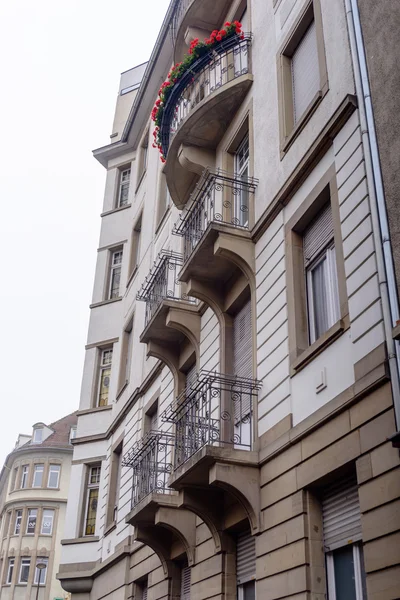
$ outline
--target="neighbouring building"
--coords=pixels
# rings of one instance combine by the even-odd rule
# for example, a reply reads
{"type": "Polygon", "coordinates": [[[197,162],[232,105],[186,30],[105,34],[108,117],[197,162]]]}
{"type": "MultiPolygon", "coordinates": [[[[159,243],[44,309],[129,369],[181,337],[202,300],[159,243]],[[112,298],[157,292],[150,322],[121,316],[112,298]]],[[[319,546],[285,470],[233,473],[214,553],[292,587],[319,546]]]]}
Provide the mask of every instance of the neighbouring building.
{"type": "Polygon", "coordinates": [[[107,172],[100,238],[59,577],[73,600],[236,600],[365,600],[393,600],[400,597],[400,458],[390,439],[399,429],[399,381],[397,347],[393,342],[393,320],[397,299],[389,293],[386,276],[390,244],[382,248],[382,207],[377,198],[360,73],[352,0],[172,0],[149,62],[122,74],[110,144],[93,152],[107,172]],[[169,76],[170,81],[153,110],[160,86],[169,76]],[[179,64],[190,49],[192,58],[179,64]]]}
{"type": "Polygon", "coordinates": [[[73,448],[71,442],[76,433],[77,415],[73,413],[49,425],[39,422],[34,425],[32,433],[28,435],[19,434],[15,448],[7,457],[0,475],[0,528],[1,542],[0,565],[0,600],[63,600],[69,596],[62,588],[56,576],[59,565],[68,492],[73,448]]]}

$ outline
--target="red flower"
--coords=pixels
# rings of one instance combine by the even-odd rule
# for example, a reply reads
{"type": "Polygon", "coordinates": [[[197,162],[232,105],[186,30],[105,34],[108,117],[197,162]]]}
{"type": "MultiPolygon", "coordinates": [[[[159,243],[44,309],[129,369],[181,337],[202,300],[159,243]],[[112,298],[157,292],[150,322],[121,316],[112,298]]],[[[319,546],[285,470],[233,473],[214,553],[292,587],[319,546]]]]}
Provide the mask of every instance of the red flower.
{"type": "Polygon", "coordinates": [[[220,30],[219,33],[220,36],[222,37],[228,34],[227,33],[225,30],[220,30]]]}
{"type": "Polygon", "coordinates": [[[228,27],[232,25],[231,24],[230,22],[226,22],[225,25],[226,26],[228,27]]]}
{"type": "Polygon", "coordinates": [[[221,41],[222,39],[221,35],[219,33],[216,37],[217,41],[221,41]]]}

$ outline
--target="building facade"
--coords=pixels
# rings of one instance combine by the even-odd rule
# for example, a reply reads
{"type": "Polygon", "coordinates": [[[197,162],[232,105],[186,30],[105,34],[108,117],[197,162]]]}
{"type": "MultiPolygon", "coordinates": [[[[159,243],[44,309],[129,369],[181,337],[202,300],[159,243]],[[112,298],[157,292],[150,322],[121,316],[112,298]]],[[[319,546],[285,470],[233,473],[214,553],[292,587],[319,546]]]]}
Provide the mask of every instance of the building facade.
{"type": "Polygon", "coordinates": [[[365,128],[366,113],[351,5],[340,0],[173,0],[148,63],[122,74],[110,144],[93,152],[107,173],[99,246],[59,578],[74,600],[125,599],[192,599],[394,600],[400,596],[400,455],[389,440],[399,428],[399,376],[393,334],[393,298],[388,289],[375,181],[371,166],[371,143],[365,128]]]}
{"type": "Polygon", "coordinates": [[[0,568],[0,599],[5,600],[25,600],[29,599],[52,600],[69,598],[68,594],[63,590],[56,576],[60,560],[61,542],[63,534],[73,448],[71,442],[76,433],[77,415],[73,413],[49,425],[40,422],[35,424],[31,435],[20,435],[13,451],[8,455],[0,475],[0,523],[1,541],[0,568]]]}

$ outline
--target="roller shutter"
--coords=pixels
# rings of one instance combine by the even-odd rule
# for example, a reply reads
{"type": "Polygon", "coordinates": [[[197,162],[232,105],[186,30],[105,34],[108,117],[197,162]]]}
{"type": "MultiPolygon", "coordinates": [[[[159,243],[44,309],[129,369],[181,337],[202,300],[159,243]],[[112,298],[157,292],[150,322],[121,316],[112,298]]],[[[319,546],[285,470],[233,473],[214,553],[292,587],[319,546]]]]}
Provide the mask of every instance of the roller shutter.
{"type": "Polygon", "coordinates": [[[256,563],[255,538],[251,534],[249,530],[238,535],[237,540],[237,564],[236,568],[237,580],[237,585],[240,585],[249,581],[255,578],[256,563]]]}
{"type": "Polygon", "coordinates": [[[332,213],[331,203],[329,203],[321,210],[317,217],[304,232],[303,241],[303,250],[305,263],[306,265],[318,255],[329,243],[334,237],[332,213]]]}
{"type": "Polygon", "coordinates": [[[181,600],[190,600],[191,578],[191,571],[190,567],[186,567],[182,569],[181,574],[181,600]]]}
{"type": "Polygon", "coordinates": [[[322,499],[324,544],[327,551],[331,551],[362,539],[360,506],[359,503],[358,488],[355,476],[352,476],[334,484],[327,489],[322,499]]]}
{"type": "MultiPolygon", "coordinates": [[[[237,314],[233,320],[233,374],[241,377],[252,378],[253,372],[252,332],[251,313],[251,301],[249,300],[237,314]]],[[[241,402],[236,402],[234,408],[235,421],[241,420],[251,412],[251,394],[243,394],[241,398],[241,402]]]]}
{"type": "Polygon", "coordinates": [[[294,113],[294,123],[297,123],[313,100],[320,88],[320,77],[315,20],[310,25],[293,54],[291,62],[292,72],[293,105],[294,113]]]}

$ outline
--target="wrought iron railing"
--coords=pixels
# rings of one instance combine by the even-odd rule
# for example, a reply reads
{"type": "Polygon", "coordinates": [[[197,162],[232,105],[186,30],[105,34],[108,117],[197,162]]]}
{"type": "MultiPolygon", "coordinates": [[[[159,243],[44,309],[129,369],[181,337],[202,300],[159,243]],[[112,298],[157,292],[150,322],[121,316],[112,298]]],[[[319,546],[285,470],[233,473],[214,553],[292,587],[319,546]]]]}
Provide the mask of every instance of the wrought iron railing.
{"type": "Polygon", "coordinates": [[[174,444],[173,439],[173,435],[166,433],[152,431],[136,444],[128,454],[124,456],[122,465],[133,469],[132,500],[132,509],[147,496],[153,492],[160,493],[171,493],[171,489],[167,486],[167,481],[172,471],[172,453],[174,444]]]}
{"type": "Polygon", "coordinates": [[[141,300],[146,302],[146,309],[145,324],[147,325],[153,317],[161,303],[164,299],[184,301],[192,304],[196,304],[197,300],[188,296],[184,290],[184,285],[178,279],[178,275],[183,263],[183,255],[169,251],[161,251],[156,260],[150,272],[137,295],[137,300],[141,300]]]}
{"type": "Polygon", "coordinates": [[[175,437],[174,468],[178,467],[184,463],[200,449],[206,445],[221,446],[227,445],[241,450],[250,450],[252,446],[253,430],[253,401],[261,384],[259,381],[235,376],[223,375],[213,372],[202,371],[189,390],[185,390],[181,396],[161,415],[163,421],[175,424],[175,437]]]}
{"type": "Polygon", "coordinates": [[[251,34],[245,34],[244,39],[235,35],[223,41],[195,62],[185,74],[174,86],[165,107],[160,128],[161,141],[163,154],[167,156],[171,140],[182,123],[200,102],[231,81],[250,72],[250,54],[251,34]]]}
{"type": "Polygon", "coordinates": [[[184,210],[174,227],[173,234],[182,236],[184,240],[183,247],[183,262],[187,260],[200,241],[205,231],[212,222],[224,223],[237,228],[244,229],[249,229],[250,195],[254,193],[259,180],[253,177],[241,177],[230,174],[219,169],[215,173],[206,169],[192,194],[188,204],[188,208],[184,210]]]}

